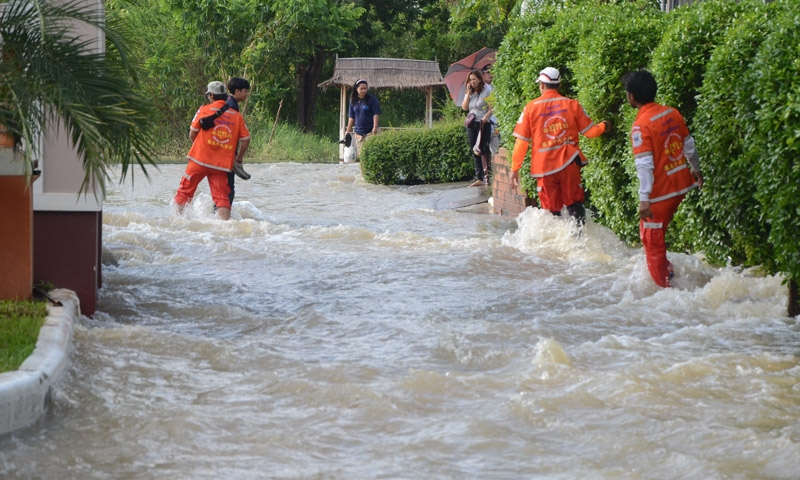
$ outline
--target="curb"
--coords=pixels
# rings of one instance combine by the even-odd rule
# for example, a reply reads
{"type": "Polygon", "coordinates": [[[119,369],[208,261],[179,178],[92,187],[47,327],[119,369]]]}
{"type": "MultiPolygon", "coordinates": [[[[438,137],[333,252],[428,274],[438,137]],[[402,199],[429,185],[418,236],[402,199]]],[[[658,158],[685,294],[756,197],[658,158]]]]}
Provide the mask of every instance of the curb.
{"type": "Polygon", "coordinates": [[[31,425],[42,417],[50,404],[53,386],[59,381],[69,366],[68,351],[71,345],[73,334],[73,325],[80,317],[79,301],[75,292],[64,289],[58,289],[49,293],[50,297],[61,302],[62,306],[48,305],[48,315],[42,327],[33,353],[24,361],[19,370],[0,374],[0,435],[31,425]]]}

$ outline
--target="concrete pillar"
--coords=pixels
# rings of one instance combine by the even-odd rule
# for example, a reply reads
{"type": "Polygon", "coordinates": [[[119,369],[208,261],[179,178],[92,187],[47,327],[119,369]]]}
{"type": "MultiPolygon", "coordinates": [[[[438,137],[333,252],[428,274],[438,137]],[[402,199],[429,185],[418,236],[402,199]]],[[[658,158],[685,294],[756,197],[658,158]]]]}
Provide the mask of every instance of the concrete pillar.
{"type": "Polygon", "coordinates": [[[34,178],[26,176],[22,155],[18,154],[12,146],[2,145],[0,149],[0,299],[29,299],[32,293],[33,283],[33,205],[31,184],[34,178]]]}

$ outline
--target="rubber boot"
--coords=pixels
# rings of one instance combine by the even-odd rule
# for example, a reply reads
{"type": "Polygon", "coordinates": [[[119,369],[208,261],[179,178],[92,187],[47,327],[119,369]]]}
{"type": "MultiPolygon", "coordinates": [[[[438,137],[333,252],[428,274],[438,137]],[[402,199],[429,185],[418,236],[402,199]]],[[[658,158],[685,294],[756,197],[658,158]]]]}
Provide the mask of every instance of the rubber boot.
{"type": "Polygon", "coordinates": [[[566,207],[570,216],[575,219],[579,227],[583,227],[585,223],[585,209],[583,203],[578,202],[566,207]]]}

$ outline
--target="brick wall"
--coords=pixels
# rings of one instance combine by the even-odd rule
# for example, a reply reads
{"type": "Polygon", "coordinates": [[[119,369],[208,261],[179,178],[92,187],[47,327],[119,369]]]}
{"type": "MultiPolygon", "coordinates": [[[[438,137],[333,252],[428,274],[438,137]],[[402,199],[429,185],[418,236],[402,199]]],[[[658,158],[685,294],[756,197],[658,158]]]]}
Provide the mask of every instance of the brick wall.
{"type": "Polygon", "coordinates": [[[525,195],[517,188],[512,187],[510,180],[511,169],[510,168],[510,157],[509,153],[505,148],[501,148],[498,154],[494,155],[492,161],[492,173],[493,213],[505,216],[516,216],[528,207],[532,205],[532,200],[525,195]]]}

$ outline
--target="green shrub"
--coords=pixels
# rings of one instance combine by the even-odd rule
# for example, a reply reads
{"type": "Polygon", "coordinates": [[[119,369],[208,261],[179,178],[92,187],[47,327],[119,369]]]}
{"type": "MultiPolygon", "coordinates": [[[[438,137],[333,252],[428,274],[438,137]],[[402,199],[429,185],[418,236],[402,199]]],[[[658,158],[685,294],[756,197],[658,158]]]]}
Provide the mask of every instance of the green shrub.
{"type": "MultiPolygon", "coordinates": [[[[667,16],[667,25],[659,44],[654,51],[649,69],[656,79],[659,87],[656,101],[676,108],[681,112],[690,130],[694,133],[693,121],[697,107],[697,97],[703,84],[707,64],[712,52],[726,33],[729,26],[743,13],[757,8],[760,0],[736,2],[725,0],[708,0],[677,8],[667,16]]],[[[691,205],[699,201],[700,192],[694,191],[687,196],[672,222],[672,226],[667,233],[667,242],[673,250],[688,251],[700,248],[698,232],[699,219],[693,215],[691,205]]]]}
{"type": "Polygon", "coordinates": [[[509,146],[513,146],[513,128],[524,106],[531,100],[539,96],[539,92],[536,80],[540,71],[548,66],[564,67],[569,59],[573,58],[577,39],[563,15],[558,15],[558,10],[551,8],[541,8],[536,14],[519,17],[513,23],[504,39],[493,68],[494,77],[493,86],[496,92],[502,92],[502,101],[495,102],[493,114],[497,117],[501,132],[501,137],[511,142],[509,146]]]}
{"type": "MultiPolygon", "coordinates": [[[[753,164],[753,182],[755,186],[755,198],[760,207],[760,211],[769,227],[768,241],[775,254],[770,256],[771,271],[779,271],[796,280],[800,280],[800,243],[798,239],[798,219],[800,215],[800,46],[800,5],[795,1],[784,0],[772,3],[767,8],[770,25],[767,35],[751,65],[745,83],[752,87],[751,93],[757,109],[751,128],[747,130],[743,162],[753,164]]],[[[765,258],[759,258],[760,262],[767,263],[765,258]]],[[[753,248],[763,248],[760,244],[753,248]]]]}
{"type": "Polygon", "coordinates": [[[593,5],[582,8],[578,14],[570,13],[572,19],[585,25],[575,57],[571,62],[577,98],[594,121],[609,120],[616,127],[614,132],[601,138],[581,141],[581,146],[589,161],[589,165],[582,172],[588,199],[587,206],[592,212],[596,221],[611,228],[624,240],[630,243],[638,242],[638,181],[627,134],[635,117],[635,111],[627,105],[625,93],[620,80],[623,73],[643,67],[648,63],[651,53],[661,38],[665,15],[650,2],[624,2],[617,5],[593,5]]]}
{"type": "Polygon", "coordinates": [[[361,154],[361,164],[365,181],[382,185],[428,183],[441,183],[467,180],[474,175],[473,158],[468,146],[465,129],[462,122],[453,121],[438,124],[431,128],[392,130],[385,131],[367,141],[361,154]]]}
{"type": "Polygon", "coordinates": [[[653,53],[650,68],[659,85],[657,102],[674,107],[681,112],[691,129],[692,121],[697,105],[696,98],[702,86],[708,60],[731,24],[743,13],[757,9],[762,0],[746,0],[732,3],[728,0],[705,0],[676,9],[667,16],[667,25],[660,43],[653,53]]]}
{"type": "Polygon", "coordinates": [[[708,61],[693,126],[706,183],[696,202],[689,202],[686,206],[688,216],[695,221],[690,229],[696,235],[699,245],[711,262],[721,264],[727,263],[752,265],[761,264],[769,265],[772,253],[767,241],[768,227],[754,197],[756,186],[754,178],[754,165],[743,156],[756,121],[755,114],[757,107],[753,100],[753,93],[757,88],[755,83],[745,80],[755,56],[769,29],[770,20],[763,6],[755,5],[733,23],[712,52],[708,61]]]}

